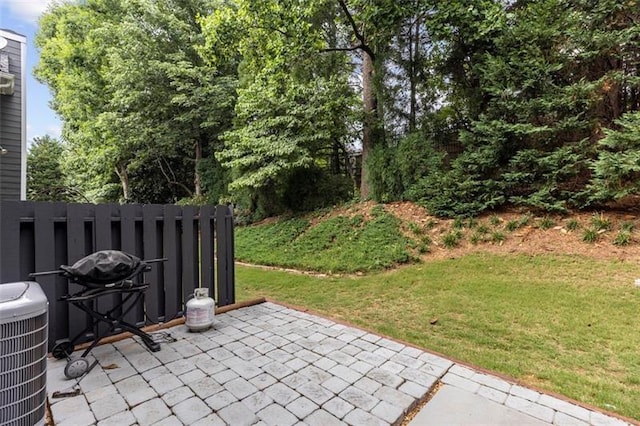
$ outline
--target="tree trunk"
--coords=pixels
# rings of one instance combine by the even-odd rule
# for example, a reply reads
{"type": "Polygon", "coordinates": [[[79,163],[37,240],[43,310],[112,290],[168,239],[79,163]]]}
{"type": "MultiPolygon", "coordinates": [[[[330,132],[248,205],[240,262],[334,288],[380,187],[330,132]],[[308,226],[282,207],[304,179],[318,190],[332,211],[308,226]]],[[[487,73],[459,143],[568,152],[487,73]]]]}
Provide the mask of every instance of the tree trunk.
{"type": "Polygon", "coordinates": [[[128,174],[126,168],[126,164],[125,166],[121,165],[115,165],[115,171],[121,182],[123,192],[123,196],[125,203],[129,202],[130,198],[130,188],[128,174]]]}
{"type": "Polygon", "coordinates": [[[410,89],[410,101],[409,124],[409,131],[414,132],[417,126],[416,120],[417,102],[417,68],[418,70],[417,62],[419,59],[420,24],[420,19],[418,16],[415,22],[415,27],[409,30],[409,49],[410,73],[409,77],[410,89]]]}
{"type": "Polygon", "coordinates": [[[196,140],[195,147],[195,154],[194,187],[194,191],[195,197],[199,199],[202,195],[202,179],[201,175],[199,171],[199,165],[202,159],[202,145],[203,147],[202,137],[200,137],[196,140]]]}
{"type": "Polygon", "coordinates": [[[370,153],[374,147],[376,134],[375,129],[377,122],[377,98],[375,88],[375,74],[374,60],[368,52],[362,51],[363,62],[362,66],[363,82],[363,98],[364,114],[362,146],[362,168],[360,192],[363,199],[369,198],[370,194],[370,187],[368,177],[368,165],[367,161],[370,153]]]}

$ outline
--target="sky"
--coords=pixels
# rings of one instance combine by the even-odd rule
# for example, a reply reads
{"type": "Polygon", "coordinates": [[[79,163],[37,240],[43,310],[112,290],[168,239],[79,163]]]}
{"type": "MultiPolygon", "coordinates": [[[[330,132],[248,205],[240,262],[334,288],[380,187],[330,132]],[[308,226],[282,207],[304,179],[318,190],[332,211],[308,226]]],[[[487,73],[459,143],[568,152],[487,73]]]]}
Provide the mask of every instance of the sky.
{"type": "Polygon", "coordinates": [[[47,86],[41,84],[33,77],[33,69],[38,62],[39,53],[34,44],[35,35],[38,29],[38,18],[54,0],[0,0],[0,28],[10,30],[25,36],[27,40],[27,84],[26,88],[27,96],[27,140],[29,145],[34,137],[49,135],[56,138],[60,136],[62,124],[60,119],[49,107],[51,96],[47,86]]]}

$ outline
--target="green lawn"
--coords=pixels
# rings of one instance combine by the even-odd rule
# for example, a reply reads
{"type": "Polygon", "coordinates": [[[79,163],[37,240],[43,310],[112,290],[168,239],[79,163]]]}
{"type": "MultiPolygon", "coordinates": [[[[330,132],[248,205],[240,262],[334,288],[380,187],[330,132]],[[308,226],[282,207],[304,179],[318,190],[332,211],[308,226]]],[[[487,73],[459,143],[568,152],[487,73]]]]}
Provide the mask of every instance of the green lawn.
{"type": "Polygon", "coordinates": [[[471,255],[464,258],[404,266],[396,270],[359,277],[319,277],[238,266],[236,272],[238,301],[263,296],[307,308],[521,380],[527,383],[640,420],[640,290],[632,283],[640,274],[637,264],[558,256],[521,256],[471,255]],[[435,325],[429,324],[434,317],[438,320],[435,325]]]}

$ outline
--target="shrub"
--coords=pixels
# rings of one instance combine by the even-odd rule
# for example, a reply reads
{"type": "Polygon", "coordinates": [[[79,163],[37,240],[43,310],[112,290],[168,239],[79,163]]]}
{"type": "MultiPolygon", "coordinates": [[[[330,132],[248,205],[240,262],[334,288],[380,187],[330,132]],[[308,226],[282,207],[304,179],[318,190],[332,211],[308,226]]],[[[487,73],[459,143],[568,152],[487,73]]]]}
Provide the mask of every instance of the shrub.
{"type": "Polygon", "coordinates": [[[570,219],[567,223],[566,227],[569,231],[573,231],[578,229],[580,226],[580,224],[578,220],[576,219],[570,219]]]}
{"type": "Polygon", "coordinates": [[[444,235],[442,241],[443,245],[447,248],[451,248],[456,247],[459,245],[462,235],[459,231],[451,231],[444,235]]]}
{"type": "Polygon", "coordinates": [[[504,233],[499,231],[495,231],[497,232],[493,232],[491,236],[491,241],[495,243],[500,243],[504,241],[505,241],[506,237],[504,233]]]}
{"type": "Polygon", "coordinates": [[[611,228],[611,223],[610,219],[606,218],[602,213],[598,214],[594,214],[591,219],[592,226],[594,227],[596,231],[603,230],[610,230],[611,228]]]}
{"type": "Polygon", "coordinates": [[[483,235],[488,233],[489,232],[489,228],[485,225],[484,224],[480,224],[477,228],[476,231],[478,234],[483,235]]]}
{"type": "Polygon", "coordinates": [[[464,228],[465,224],[464,219],[460,217],[456,217],[458,218],[455,218],[452,227],[455,229],[460,229],[464,228]]]}
{"type": "Polygon", "coordinates": [[[555,224],[554,220],[551,218],[547,216],[544,216],[539,222],[539,227],[544,230],[552,228],[555,224]]]}
{"type": "Polygon", "coordinates": [[[620,231],[613,241],[613,244],[619,246],[626,246],[630,244],[631,242],[631,233],[627,231],[620,231]]]}
{"type": "Polygon", "coordinates": [[[470,238],[470,242],[474,245],[476,245],[481,242],[483,241],[483,235],[478,233],[479,232],[476,232],[472,234],[470,238]]]}
{"type": "Polygon", "coordinates": [[[621,224],[621,229],[622,231],[631,232],[634,230],[635,225],[633,221],[626,221],[621,224]]]}
{"type": "Polygon", "coordinates": [[[592,228],[588,228],[590,229],[585,230],[583,234],[582,239],[584,242],[590,243],[594,243],[598,240],[599,236],[598,231],[592,228]]]}
{"type": "Polygon", "coordinates": [[[509,220],[506,225],[506,229],[511,232],[512,232],[519,228],[520,226],[520,222],[516,220],[509,220]]]}

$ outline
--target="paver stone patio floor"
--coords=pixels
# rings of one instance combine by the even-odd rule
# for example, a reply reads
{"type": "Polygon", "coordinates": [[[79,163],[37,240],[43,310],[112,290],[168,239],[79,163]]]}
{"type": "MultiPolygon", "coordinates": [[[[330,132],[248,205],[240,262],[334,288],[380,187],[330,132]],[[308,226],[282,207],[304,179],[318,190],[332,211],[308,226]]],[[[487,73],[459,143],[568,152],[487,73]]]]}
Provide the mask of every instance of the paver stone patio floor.
{"type": "Polygon", "coordinates": [[[183,324],[153,334],[162,341],[160,352],[151,353],[135,337],[96,347],[89,356],[89,361],[97,360],[97,366],[79,382],[80,395],[54,399],[53,392],[69,390],[77,383],[64,377],[65,360],[50,359],[48,365],[48,396],[54,423],[58,425],[233,425],[396,425],[428,395],[432,388],[437,389],[430,400],[411,421],[410,425],[528,424],[623,425],[627,422],[476,370],[414,347],[321,317],[269,302],[217,314],[213,328],[199,333],[189,332],[183,324]]]}

